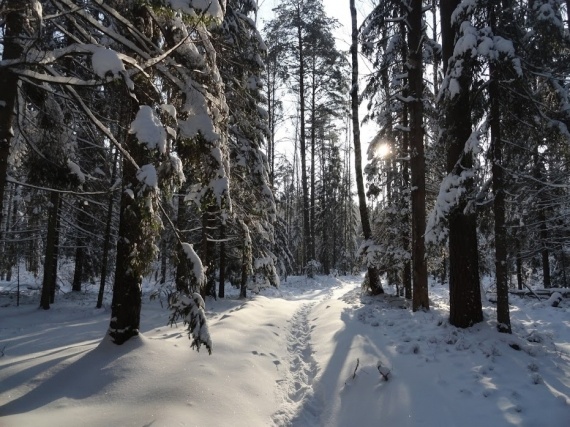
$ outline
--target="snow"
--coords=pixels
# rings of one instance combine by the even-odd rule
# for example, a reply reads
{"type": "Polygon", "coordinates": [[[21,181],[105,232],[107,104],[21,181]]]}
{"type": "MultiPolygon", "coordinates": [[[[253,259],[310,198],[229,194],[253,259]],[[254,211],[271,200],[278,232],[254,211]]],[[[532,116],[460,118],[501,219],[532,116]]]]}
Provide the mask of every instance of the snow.
{"type": "Polygon", "coordinates": [[[224,16],[225,4],[225,0],[166,0],[166,3],[175,10],[179,10],[184,13],[188,14],[192,14],[194,13],[193,9],[202,11],[207,15],[221,20],[224,16]]]}
{"type": "Polygon", "coordinates": [[[194,276],[197,283],[200,284],[205,283],[206,278],[205,277],[205,270],[200,259],[194,250],[193,245],[185,242],[181,242],[182,248],[189,262],[191,262],[194,276]]]}
{"type": "Polygon", "coordinates": [[[201,133],[205,139],[211,142],[219,141],[220,135],[215,131],[213,122],[208,109],[205,96],[201,93],[195,87],[189,86],[186,91],[186,102],[183,109],[188,115],[188,119],[180,121],[179,126],[181,137],[190,139],[201,133]]]}
{"type": "Polygon", "coordinates": [[[67,165],[69,169],[71,174],[73,174],[77,176],[77,178],[81,184],[85,183],[86,178],[85,175],[77,164],[70,160],[67,160],[67,165]]]}
{"type": "Polygon", "coordinates": [[[167,133],[159,118],[151,107],[146,105],[141,105],[135,119],[131,124],[129,133],[135,134],[139,142],[146,145],[150,150],[158,149],[160,153],[164,154],[166,152],[167,138],[167,133]]]}
{"type": "Polygon", "coordinates": [[[139,182],[143,183],[147,187],[153,189],[154,191],[158,191],[158,178],[157,173],[155,167],[151,164],[141,166],[137,171],[136,176],[139,182]]]}
{"type": "Polygon", "coordinates": [[[14,305],[12,284],[0,282],[0,411],[2,427],[37,425],[49,427],[117,425],[262,427],[269,426],[463,426],[534,426],[567,427],[570,416],[570,303],[566,297],[556,309],[530,298],[511,297],[512,335],[496,333],[495,307],[485,301],[485,321],[469,329],[456,329],[448,324],[448,291],[443,285],[430,286],[431,311],[412,313],[403,300],[394,296],[372,297],[360,296],[360,277],[291,277],[277,289],[272,288],[245,300],[237,299],[238,290],[226,285],[226,299],[205,301],[214,353],[191,351],[183,326],[167,328],[168,310],[157,300],[149,300],[150,284],[145,282],[141,335],[118,347],[104,337],[110,319],[109,294],[103,309],[95,310],[96,288],[82,293],[59,293],[51,310],[37,310],[38,291],[27,290],[20,307],[14,305]]]}
{"type": "Polygon", "coordinates": [[[116,52],[111,49],[100,47],[95,47],[92,56],[92,63],[93,71],[101,78],[105,79],[108,72],[115,76],[119,75],[126,70],[123,63],[117,52],[116,52]]]}

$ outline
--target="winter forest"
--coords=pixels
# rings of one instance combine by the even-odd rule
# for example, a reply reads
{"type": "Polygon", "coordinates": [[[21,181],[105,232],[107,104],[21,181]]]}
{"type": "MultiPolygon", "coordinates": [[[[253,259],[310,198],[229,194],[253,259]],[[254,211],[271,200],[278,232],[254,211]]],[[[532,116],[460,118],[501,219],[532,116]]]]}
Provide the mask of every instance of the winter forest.
{"type": "Polygon", "coordinates": [[[570,413],[570,0],[0,0],[0,426],[354,426],[569,426],[570,413]]]}

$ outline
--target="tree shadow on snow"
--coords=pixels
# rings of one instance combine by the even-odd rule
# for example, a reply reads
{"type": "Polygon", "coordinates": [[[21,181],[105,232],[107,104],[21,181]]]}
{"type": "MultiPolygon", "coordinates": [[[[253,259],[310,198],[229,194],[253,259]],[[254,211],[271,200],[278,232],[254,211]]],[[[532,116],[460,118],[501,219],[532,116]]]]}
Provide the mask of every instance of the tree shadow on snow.
{"type": "MultiPolygon", "coordinates": [[[[84,354],[86,350],[74,349],[67,355],[35,365],[27,370],[26,377],[33,375],[41,375],[29,382],[30,390],[21,396],[0,407],[0,416],[5,416],[25,413],[39,409],[61,399],[81,400],[100,393],[106,387],[111,387],[116,379],[125,374],[113,368],[113,362],[142,346],[142,340],[136,337],[131,339],[121,346],[117,346],[110,342],[110,337],[105,337],[96,347],[84,354]],[[58,365],[71,358],[80,357],[65,366],[58,369],[58,365]]],[[[23,375],[21,371],[14,375],[12,382],[23,375]]]]}

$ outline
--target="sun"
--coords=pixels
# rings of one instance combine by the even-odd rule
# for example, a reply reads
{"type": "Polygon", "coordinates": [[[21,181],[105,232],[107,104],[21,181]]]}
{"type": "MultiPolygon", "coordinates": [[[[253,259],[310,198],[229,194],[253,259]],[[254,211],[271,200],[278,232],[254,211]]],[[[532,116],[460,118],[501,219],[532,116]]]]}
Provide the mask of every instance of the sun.
{"type": "Polygon", "coordinates": [[[389,144],[385,143],[382,143],[377,146],[375,150],[375,155],[380,158],[384,158],[388,157],[391,153],[391,149],[389,144]]]}

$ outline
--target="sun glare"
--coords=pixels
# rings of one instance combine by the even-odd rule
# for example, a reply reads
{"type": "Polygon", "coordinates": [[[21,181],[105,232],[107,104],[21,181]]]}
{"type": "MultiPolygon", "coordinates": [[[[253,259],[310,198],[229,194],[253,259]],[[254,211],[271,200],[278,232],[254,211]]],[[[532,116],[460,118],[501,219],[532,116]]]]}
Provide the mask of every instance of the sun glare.
{"type": "Polygon", "coordinates": [[[390,146],[386,143],[382,143],[377,146],[375,152],[376,156],[380,158],[386,158],[391,152],[390,146]]]}

